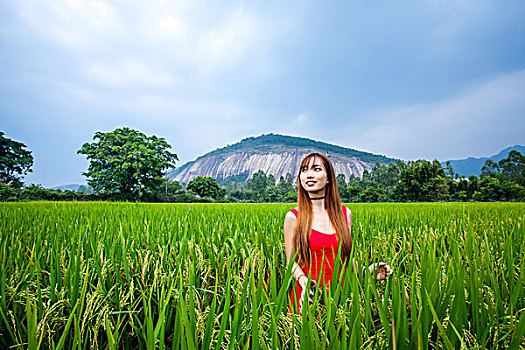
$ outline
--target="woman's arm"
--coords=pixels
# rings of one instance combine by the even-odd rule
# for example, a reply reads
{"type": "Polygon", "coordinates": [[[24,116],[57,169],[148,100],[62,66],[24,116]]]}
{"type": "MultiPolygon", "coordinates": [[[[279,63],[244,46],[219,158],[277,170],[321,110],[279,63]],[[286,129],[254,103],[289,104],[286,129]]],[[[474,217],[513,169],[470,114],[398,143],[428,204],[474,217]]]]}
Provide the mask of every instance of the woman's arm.
{"type": "MultiPolygon", "coordinates": [[[[294,230],[296,222],[296,216],[292,212],[288,212],[285,217],[284,228],[284,233],[285,249],[286,261],[288,265],[292,257],[293,249],[293,238],[294,230]]],[[[301,287],[304,289],[308,280],[308,278],[305,274],[301,267],[294,261],[292,268],[294,279],[298,281],[301,287]]]]}
{"type": "MultiPolygon", "coordinates": [[[[313,302],[311,298],[314,294],[313,295],[312,289],[316,287],[317,282],[313,280],[310,280],[310,285],[308,288],[308,278],[301,267],[294,261],[292,267],[293,275],[294,279],[298,282],[302,290],[299,300],[299,310],[301,310],[303,302],[305,298],[307,291],[309,295],[309,302],[312,303],[313,302]]],[[[294,230],[296,223],[296,216],[292,212],[288,212],[285,218],[284,228],[285,248],[285,252],[287,264],[290,263],[290,259],[292,259],[293,247],[293,240],[294,230]]]]}

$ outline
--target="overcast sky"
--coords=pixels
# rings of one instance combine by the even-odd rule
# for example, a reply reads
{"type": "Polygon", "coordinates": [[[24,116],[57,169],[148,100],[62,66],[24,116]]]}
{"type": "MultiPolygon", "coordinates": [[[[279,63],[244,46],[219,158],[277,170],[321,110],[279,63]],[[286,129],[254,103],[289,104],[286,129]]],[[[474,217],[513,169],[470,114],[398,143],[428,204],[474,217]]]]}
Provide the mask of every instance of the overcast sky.
{"type": "Polygon", "coordinates": [[[305,1],[166,1],[2,0],[0,4],[0,128],[8,137],[25,143],[33,153],[35,164],[26,181],[51,186],[85,181],[81,174],[89,165],[84,156],[75,154],[83,143],[91,141],[94,133],[126,126],[166,138],[180,158],[180,165],[216,148],[239,141],[243,138],[271,132],[305,137],[407,160],[421,158],[442,160],[492,155],[509,146],[525,143],[525,0],[305,1]]]}

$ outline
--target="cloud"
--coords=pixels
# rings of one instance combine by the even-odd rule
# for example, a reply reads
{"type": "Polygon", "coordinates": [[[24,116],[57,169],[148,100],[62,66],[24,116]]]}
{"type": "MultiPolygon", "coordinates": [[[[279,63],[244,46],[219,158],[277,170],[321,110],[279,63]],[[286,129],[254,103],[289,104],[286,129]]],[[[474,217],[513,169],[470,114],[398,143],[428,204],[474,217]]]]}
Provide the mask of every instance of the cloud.
{"type": "Polygon", "coordinates": [[[355,146],[373,151],[399,157],[404,159],[431,158],[435,157],[442,160],[472,156],[488,155],[496,150],[525,141],[525,69],[497,77],[489,81],[482,83],[459,95],[446,100],[397,108],[369,115],[366,122],[372,125],[358,139],[355,146]]]}
{"type": "Polygon", "coordinates": [[[304,113],[299,113],[301,114],[297,115],[295,122],[296,124],[300,124],[308,121],[308,115],[304,113]]]}
{"type": "Polygon", "coordinates": [[[146,88],[167,87],[174,84],[177,80],[171,73],[137,60],[133,60],[125,59],[117,62],[111,65],[100,63],[91,64],[87,69],[87,73],[88,79],[95,82],[103,85],[112,87],[129,88],[137,87],[146,88]]]}
{"type": "Polygon", "coordinates": [[[240,58],[247,49],[257,38],[257,26],[255,18],[250,18],[241,6],[232,15],[221,24],[205,33],[200,41],[199,46],[204,56],[218,63],[234,61],[240,58]]]}
{"type": "Polygon", "coordinates": [[[38,34],[45,38],[73,50],[86,50],[98,44],[97,38],[103,38],[107,40],[122,32],[123,25],[117,9],[108,3],[100,0],[92,0],[88,1],[74,0],[37,1],[21,0],[17,5],[21,16],[34,30],[38,34]]]}
{"type": "Polygon", "coordinates": [[[141,26],[142,35],[147,39],[152,40],[175,40],[180,42],[187,37],[187,30],[181,21],[174,16],[168,13],[166,14],[158,13],[143,20],[141,26]]]}

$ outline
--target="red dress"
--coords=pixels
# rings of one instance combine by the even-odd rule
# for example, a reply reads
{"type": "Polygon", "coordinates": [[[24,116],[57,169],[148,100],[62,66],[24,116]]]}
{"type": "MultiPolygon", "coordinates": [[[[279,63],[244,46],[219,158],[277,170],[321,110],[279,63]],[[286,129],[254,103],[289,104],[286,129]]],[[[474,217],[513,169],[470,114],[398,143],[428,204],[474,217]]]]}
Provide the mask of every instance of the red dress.
{"type": "MultiPolygon", "coordinates": [[[[328,234],[312,229],[309,240],[309,246],[311,253],[311,261],[309,266],[301,266],[307,277],[311,272],[311,279],[317,281],[318,284],[324,283],[325,291],[330,285],[334,269],[334,265],[339,247],[339,241],[335,233],[328,234]]],[[[295,290],[292,288],[290,300],[290,311],[295,300],[297,306],[297,310],[299,310],[299,302],[302,290],[302,288],[296,280],[295,290]]],[[[346,223],[348,226],[347,212],[347,208],[343,205],[342,208],[346,223]]],[[[291,211],[297,218],[298,214],[296,209],[292,209],[291,211]]],[[[305,299],[302,303],[307,302],[307,298],[305,295],[305,299]]]]}

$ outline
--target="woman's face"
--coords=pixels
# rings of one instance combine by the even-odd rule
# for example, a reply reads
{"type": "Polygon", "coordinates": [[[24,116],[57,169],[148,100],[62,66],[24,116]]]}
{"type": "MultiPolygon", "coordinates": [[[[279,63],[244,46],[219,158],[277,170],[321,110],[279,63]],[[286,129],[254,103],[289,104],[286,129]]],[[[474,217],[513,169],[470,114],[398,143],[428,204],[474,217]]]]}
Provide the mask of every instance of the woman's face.
{"type": "Polygon", "coordinates": [[[306,191],[310,193],[315,193],[323,197],[328,179],[327,171],[320,158],[312,157],[307,165],[300,169],[300,178],[301,184],[306,191]]]}

